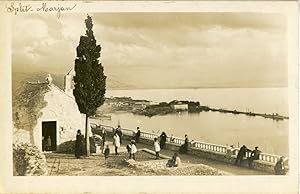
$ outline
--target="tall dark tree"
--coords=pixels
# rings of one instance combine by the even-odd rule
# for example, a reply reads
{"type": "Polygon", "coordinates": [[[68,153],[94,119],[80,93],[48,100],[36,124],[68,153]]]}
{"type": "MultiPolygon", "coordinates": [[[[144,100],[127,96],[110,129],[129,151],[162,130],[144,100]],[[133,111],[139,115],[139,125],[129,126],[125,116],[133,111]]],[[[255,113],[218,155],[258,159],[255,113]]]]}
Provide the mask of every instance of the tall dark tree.
{"type": "Polygon", "coordinates": [[[77,56],[75,60],[75,73],[74,80],[75,88],[73,91],[74,96],[80,112],[86,115],[85,133],[86,143],[86,152],[88,157],[90,154],[90,149],[88,123],[88,118],[96,113],[97,108],[101,106],[104,102],[105,98],[106,84],[106,77],[104,74],[104,70],[102,65],[99,61],[100,56],[101,46],[97,44],[92,30],[93,26],[92,18],[88,15],[85,20],[86,30],[86,35],[80,37],[80,41],[77,50],[77,56]]]}

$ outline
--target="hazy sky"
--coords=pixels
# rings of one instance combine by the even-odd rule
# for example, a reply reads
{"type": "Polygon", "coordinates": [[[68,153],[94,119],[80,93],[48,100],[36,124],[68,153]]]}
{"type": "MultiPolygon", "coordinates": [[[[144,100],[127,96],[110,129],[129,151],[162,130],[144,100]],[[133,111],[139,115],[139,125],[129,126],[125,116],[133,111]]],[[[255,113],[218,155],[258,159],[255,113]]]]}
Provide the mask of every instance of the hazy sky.
{"type": "MultiPolygon", "coordinates": [[[[109,82],[117,84],[143,88],[209,87],[266,87],[287,86],[287,56],[286,19],[283,15],[275,14],[245,13],[93,13],[92,15],[94,23],[94,32],[97,41],[102,47],[101,59],[109,82]]],[[[55,73],[65,73],[74,66],[75,52],[81,35],[85,33],[84,20],[87,14],[64,14],[58,19],[55,14],[51,15],[31,15],[14,16],[12,28],[13,32],[13,40],[12,44],[13,54],[12,58],[14,71],[47,71],[55,73]]]]}

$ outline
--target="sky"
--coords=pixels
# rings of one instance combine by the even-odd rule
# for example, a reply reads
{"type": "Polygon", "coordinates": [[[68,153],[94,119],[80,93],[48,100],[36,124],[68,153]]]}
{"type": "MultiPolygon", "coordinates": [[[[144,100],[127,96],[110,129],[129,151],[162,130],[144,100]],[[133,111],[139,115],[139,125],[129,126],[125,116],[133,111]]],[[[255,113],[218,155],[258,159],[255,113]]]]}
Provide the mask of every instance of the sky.
{"type": "MultiPolygon", "coordinates": [[[[102,48],[100,60],[104,67],[110,86],[129,88],[187,88],[210,87],[287,87],[287,58],[286,19],[285,15],[266,13],[209,13],[91,13],[94,24],[93,29],[97,42],[102,48]]],[[[52,73],[65,74],[73,67],[80,36],[85,34],[85,13],[62,14],[58,19],[55,14],[40,15],[32,14],[12,17],[12,60],[13,72],[46,71],[52,73]]]]}

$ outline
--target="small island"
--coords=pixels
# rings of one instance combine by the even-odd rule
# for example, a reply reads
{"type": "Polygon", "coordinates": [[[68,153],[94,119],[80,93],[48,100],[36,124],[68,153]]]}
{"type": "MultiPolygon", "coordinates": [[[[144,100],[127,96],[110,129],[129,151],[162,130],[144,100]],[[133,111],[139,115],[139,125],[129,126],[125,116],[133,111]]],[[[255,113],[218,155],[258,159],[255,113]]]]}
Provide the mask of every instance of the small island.
{"type": "Polygon", "coordinates": [[[288,119],[288,117],[277,114],[279,113],[274,113],[270,114],[264,113],[248,112],[218,108],[213,108],[206,106],[201,105],[199,101],[182,101],[174,100],[170,102],[159,102],[159,103],[146,100],[136,100],[129,97],[114,97],[110,98],[106,98],[105,102],[103,106],[97,113],[94,117],[109,118],[109,116],[106,116],[105,113],[122,112],[127,112],[132,113],[138,115],[142,115],[150,117],[158,115],[163,115],[172,114],[180,112],[197,113],[210,111],[215,112],[235,114],[243,114],[249,116],[260,116],[265,118],[269,118],[275,120],[281,120],[288,119]]]}

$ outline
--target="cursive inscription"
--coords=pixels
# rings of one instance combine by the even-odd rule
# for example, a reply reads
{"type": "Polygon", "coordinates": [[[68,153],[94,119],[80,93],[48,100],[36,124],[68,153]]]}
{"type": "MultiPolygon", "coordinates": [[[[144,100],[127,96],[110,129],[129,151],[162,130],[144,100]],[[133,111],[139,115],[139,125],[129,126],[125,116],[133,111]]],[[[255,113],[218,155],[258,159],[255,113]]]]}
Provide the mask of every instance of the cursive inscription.
{"type": "Polygon", "coordinates": [[[21,13],[24,12],[22,13],[30,12],[34,11],[30,4],[27,4],[25,5],[21,3],[15,4],[14,2],[10,2],[12,3],[8,6],[6,4],[6,11],[9,13],[13,13],[15,15],[19,14],[17,13],[21,13]]]}
{"type": "Polygon", "coordinates": [[[72,6],[71,7],[67,6],[60,6],[58,3],[58,6],[47,6],[47,3],[42,3],[42,6],[39,8],[37,8],[38,13],[39,12],[57,12],[57,17],[60,18],[61,12],[69,11],[73,10],[76,6],[76,4],[75,4],[72,6]]]}
{"type": "Polygon", "coordinates": [[[46,13],[55,12],[57,16],[57,18],[60,18],[62,12],[72,11],[76,6],[78,4],[74,4],[70,6],[62,6],[58,4],[54,6],[52,2],[51,5],[48,5],[47,2],[43,2],[41,5],[34,7],[31,5],[30,4],[18,3],[11,2],[10,4],[6,5],[6,11],[15,15],[19,14],[19,13],[38,12],[42,12],[46,13]]]}

